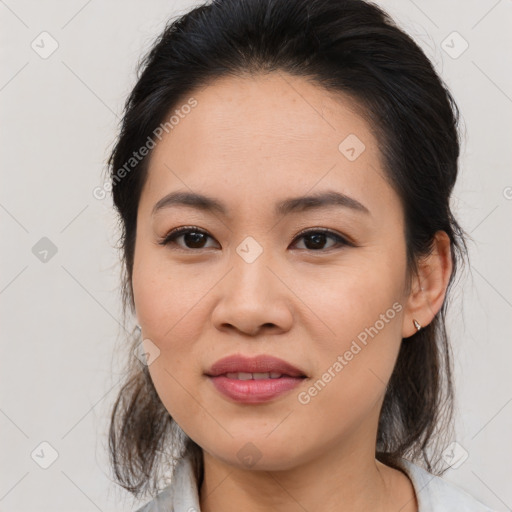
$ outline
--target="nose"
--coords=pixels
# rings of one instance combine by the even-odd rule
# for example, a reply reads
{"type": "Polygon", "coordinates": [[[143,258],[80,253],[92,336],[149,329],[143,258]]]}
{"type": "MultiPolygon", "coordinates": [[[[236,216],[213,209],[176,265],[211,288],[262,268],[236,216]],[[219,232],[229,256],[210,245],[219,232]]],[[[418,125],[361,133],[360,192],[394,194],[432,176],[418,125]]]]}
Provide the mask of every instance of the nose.
{"type": "Polygon", "coordinates": [[[233,331],[251,336],[267,333],[282,333],[291,329],[293,321],[291,291],[283,282],[287,282],[272,265],[268,258],[264,257],[264,252],[256,261],[249,263],[243,260],[239,255],[235,254],[232,262],[233,268],[228,274],[218,285],[217,292],[219,296],[212,314],[212,322],[218,330],[226,332],[233,331]]]}

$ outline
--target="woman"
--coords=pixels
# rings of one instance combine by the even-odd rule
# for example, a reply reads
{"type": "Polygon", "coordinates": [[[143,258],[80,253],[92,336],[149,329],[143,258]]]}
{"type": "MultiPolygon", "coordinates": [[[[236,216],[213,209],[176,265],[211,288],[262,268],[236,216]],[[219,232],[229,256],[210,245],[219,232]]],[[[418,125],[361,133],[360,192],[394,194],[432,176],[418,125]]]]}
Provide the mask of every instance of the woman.
{"type": "Polygon", "coordinates": [[[451,436],[452,386],[449,346],[445,329],[446,297],[458,265],[466,254],[464,233],[450,211],[449,200],[456,180],[459,151],[456,104],[420,48],[377,6],[358,0],[220,0],[197,8],[170,24],[146,57],[140,77],[127,102],[121,133],[110,159],[113,198],[121,220],[125,307],[135,314],[141,332],[135,331],[131,371],[113,410],[110,437],[112,463],[119,482],[137,497],[147,490],[158,495],[141,510],[224,512],[231,510],[490,511],[466,492],[440,478],[447,451],[461,452],[451,436]]]}

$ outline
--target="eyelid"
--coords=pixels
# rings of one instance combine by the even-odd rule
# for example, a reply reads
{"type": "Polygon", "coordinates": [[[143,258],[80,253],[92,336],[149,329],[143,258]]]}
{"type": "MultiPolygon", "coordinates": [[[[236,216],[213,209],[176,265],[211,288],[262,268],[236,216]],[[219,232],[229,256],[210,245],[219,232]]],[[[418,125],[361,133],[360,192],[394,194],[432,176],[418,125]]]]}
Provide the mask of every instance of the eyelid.
{"type": "MultiPolygon", "coordinates": [[[[164,246],[168,244],[171,240],[176,238],[191,231],[203,234],[214,240],[214,238],[205,230],[196,226],[190,225],[185,226],[181,226],[173,229],[165,234],[163,237],[159,238],[158,243],[159,244],[164,246]]],[[[184,250],[192,250],[186,248],[184,250]]]]}
{"type": "MultiPolygon", "coordinates": [[[[292,244],[305,235],[312,233],[323,233],[334,239],[339,244],[354,247],[357,245],[348,237],[328,228],[312,227],[308,227],[296,234],[293,239],[292,244]]],[[[187,226],[181,226],[171,230],[158,240],[158,244],[165,246],[180,236],[191,231],[203,234],[213,240],[216,239],[205,230],[197,226],[189,225],[187,226]]],[[[187,251],[198,252],[206,248],[196,249],[191,249],[179,247],[179,248],[187,251]]],[[[325,250],[311,251],[307,251],[313,253],[317,252],[319,253],[326,252],[333,248],[332,247],[325,250]]]]}
{"type": "MultiPolygon", "coordinates": [[[[328,228],[319,228],[311,227],[305,229],[301,231],[294,237],[293,242],[299,238],[310,233],[323,233],[330,236],[336,240],[340,243],[345,245],[354,247],[355,243],[348,237],[328,228]]],[[[309,251],[312,252],[317,252],[321,253],[326,251],[318,250],[320,251],[309,251]]]]}

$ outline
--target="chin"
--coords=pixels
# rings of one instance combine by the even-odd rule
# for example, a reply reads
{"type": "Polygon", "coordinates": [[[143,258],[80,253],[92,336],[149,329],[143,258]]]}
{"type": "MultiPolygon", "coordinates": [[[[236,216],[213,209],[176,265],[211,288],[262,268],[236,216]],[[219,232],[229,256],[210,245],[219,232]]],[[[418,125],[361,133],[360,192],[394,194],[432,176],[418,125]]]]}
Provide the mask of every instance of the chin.
{"type": "Polygon", "coordinates": [[[232,439],[228,446],[221,447],[218,443],[215,446],[214,450],[205,449],[211,456],[222,461],[228,465],[247,470],[281,471],[290,469],[300,464],[305,457],[305,453],[297,453],[296,449],[297,447],[296,443],[290,439],[285,440],[277,437],[272,440],[268,438],[266,434],[262,434],[259,438],[246,436],[232,439]]]}

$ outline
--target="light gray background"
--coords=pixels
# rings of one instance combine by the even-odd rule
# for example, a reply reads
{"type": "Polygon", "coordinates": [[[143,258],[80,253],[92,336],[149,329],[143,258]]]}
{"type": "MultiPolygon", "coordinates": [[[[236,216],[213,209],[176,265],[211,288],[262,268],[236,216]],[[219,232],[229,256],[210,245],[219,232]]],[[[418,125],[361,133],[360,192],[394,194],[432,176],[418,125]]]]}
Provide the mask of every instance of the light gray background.
{"type": "MultiPolygon", "coordinates": [[[[0,511],[127,511],[139,506],[112,483],[107,462],[106,433],[110,408],[119,388],[119,368],[115,354],[120,344],[120,303],[117,291],[119,275],[116,223],[110,199],[96,200],[91,191],[102,183],[102,173],[127,93],[135,82],[135,64],[162,29],[167,17],[186,10],[197,2],[116,0],[30,1],[0,0],[1,43],[0,98],[2,121],[0,125],[2,182],[0,201],[2,252],[0,283],[1,319],[1,393],[0,407],[1,450],[0,511]],[[43,236],[50,239],[58,251],[44,263],[31,250],[43,236]],[[56,51],[45,60],[30,46],[34,40],[40,52],[50,49],[51,39],[40,40],[44,30],[59,44],[56,51]],[[51,450],[40,442],[48,442],[59,454],[49,469],[43,469],[31,458],[50,463],[51,450]]],[[[451,469],[444,476],[498,511],[512,510],[512,445],[511,324],[512,303],[511,242],[512,187],[511,162],[512,77],[510,59],[512,44],[512,0],[428,1],[396,0],[380,2],[425,50],[453,92],[462,112],[464,136],[461,174],[452,203],[461,223],[474,239],[471,249],[472,271],[456,290],[449,320],[458,389],[457,441],[470,455],[458,469],[451,469]],[[452,32],[457,31],[470,46],[456,59],[465,42],[452,32]]]]}

